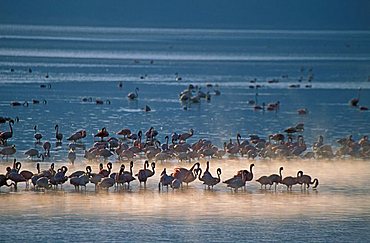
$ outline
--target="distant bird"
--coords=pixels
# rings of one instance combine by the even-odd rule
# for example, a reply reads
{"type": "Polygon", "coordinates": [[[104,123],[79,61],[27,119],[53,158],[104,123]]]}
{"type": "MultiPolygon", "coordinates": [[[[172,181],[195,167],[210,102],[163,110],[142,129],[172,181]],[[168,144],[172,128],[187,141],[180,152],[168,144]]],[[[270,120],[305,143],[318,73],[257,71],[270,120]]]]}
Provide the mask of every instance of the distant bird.
{"type": "Polygon", "coordinates": [[[7,145],[7,140],[13,137],[13,130],[12,125],[14,125],[14,120],[9,120],[9,125],[10,131],[0,132],[0,140],[2,144],[7,145]]]}
{"type": "Polygon", "coordinates": [[[47,84],[40,84],[40,88],[47,88],[51,89],[51,84],[49,83],[47,84]]]}
{"type": "Polygon", "coordinates": [[[57,123],[55,126],[56,134],[55,132],[55,137],[57,141],[58,142],[60,142],[61,143],[63,138],[63,134],[61,133],[59,133],[59,126],[57,123]]]}
{"type": "Polygon", "coordinates": [[[68,153],[68,158],[72,165],[73,163],[74,165],[74,163],[76,159],[76,151],[75,153],[74,149],[70,149],[68,153]]]}
{"type": "Polygon", "coordinates": [[[148,112],[152,111],[151,110],[151,109],[147,104],[143,109],[143,111],[148,112]]]}
{"type": "Polygon", "coordinates": [[[135,92],[131,92],[127,95],[128,99],[133,100],[138,98],[138,94],[139,88],[135,88],[135,92]]]}
{"type": "MultiPolygon", "coordinates": [[[[32,103],[35,104],[40,104],[41,102],[40,100],[32,99],[32,103]]],[[[44,99],[42,102],[43,104],[47,104],[47,101],[44,99]]]]}
{"type": "Polygon", "coordinates": [[[189,138],[193,136],[194,132],[194,131],[193,129],[189,129],[189,133],[184,133],[179,135],[178,139],[181,141],[185,141],[189,138]]]}
{"type": "Polygon", "coordinates": [[[30,106],[29,105],[27,101],[26,101],[22,103],[17,101],[13,101],[9,104],[12,106],[22,106],[22,105],[26,107],[30,106]]]}
{"type": "Polygon", "coordinates": [[[36,138],[36,143],[41,143],[41,141],[42,137],[43,137],[41,133],[39,133],[37,129],[37,125],[35,125],[34,128],[35,133],[34,136],[35,140],[36,138]]]}
{"type": "Polygon", "coordinates": [[[365,106],[361,106],[358,108],[362,111],[366,111],[370,109],[369,108],[365,106]]]}
{"type": "Polygon", "coordinates": [[[110,105],[111,103],[111,102],[108,98],[104,103],[104,101],[100,99],[96,99],[96,103],[97,105],[101,105],[105,103],[106,104],[110,105]]]}
{"type": "Polygon", "coordinates": [[[109,135],[109,134],[104,126],[99,132],[98,130],[98,133],[93,136],[96,137],[100,137],[101,139],[102,142],[104,137],[108,137],[109,135]]]}
{"type": "Polygon", "coordinates": [[[358,104],[360,100],[361,87],[360,89],[359,87],[358,94],[357,98],[353,98],[349,101],[350,105],[354,107],[358,106],[358,104]]]}
{"type": "Polygon", "coordinates": [[[50,157],[50,155],[51,143],[48,141],[46,141],[43,145],[43,147],[45,151],[45,157],[50,157]]]}
{"type": "Polygon", "coordinates": [[[298,109],[297,111],[299,115],[304,115],[308,114],[308,109],[306,108],[300,108],[302,109],[298,109]]]}
{"type": "Polygon", "coordinates": [[[73,134],[68,138],[66,139],[69,141],[71,141],[76,142],[76,141],[86,137],[86,131],[84,130],[80,130],[78,131],[73,134]]]}
{"type": "Polygon", "coordinates": [[[127,136],[129,136],[131,134],[131,130],[127,128],[125,128],[116,133],[118,135],[122,135],[124,140],[125,138],[126,140],[127,136]]]}

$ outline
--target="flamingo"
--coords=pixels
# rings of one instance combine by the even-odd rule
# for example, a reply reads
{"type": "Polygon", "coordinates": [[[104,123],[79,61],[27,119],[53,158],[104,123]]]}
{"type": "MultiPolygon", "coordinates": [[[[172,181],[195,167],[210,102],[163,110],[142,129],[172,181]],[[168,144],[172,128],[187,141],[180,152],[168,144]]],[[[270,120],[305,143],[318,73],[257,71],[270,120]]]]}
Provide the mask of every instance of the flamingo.
{"type": "Polygon", "coordinates": [[[149,161],[147,160],[145,160],[144,165],[144,169],[139,170],[139,172],[134,176],[137,176],[139,180],[141,186],[141,182],[144,182],[144,187],[146,187],[146,183],[147,179],[155,174],[155,164],[153,161],[151,164],[152,170],[147,169],[148,166],[149,168],[149,161]]]}
{"type": "MultiPolygon", "coordinates": [[[[181,167],[175,168],[173,174],[172,174],[174,178],[179,180],[182,183],[186,183],[188,187],[188,185],[189,183],[194,181],[196,179],[196,175],[193,172],[196,166],[198,170],[200,168],[200,164],[201,163],[197,162],[189,169],[188,169],[181,167]]],[[[197,171],[196,169],[195,171],[197,171]]]]}
{"type": "Polygon", "coordinates": [[[89,181],[89,176],[86,174],[81,174],[81,175],[77,177],[77,176],[70,179],[70,184],[74,185],[75,189],[75,190],[79,190],[80,185],[85,187],[85,192],[86,190],[86,185],[89,181]]]}
{"type": "Polygon", "coordinates": [[[138,94],[139,88],[135,88],[135,92],[131,92],[127,95],[128,99],[133,100],[138,98],[138,94]]]}
{"type": "Polygon", "coordinates": [[[19,171],[12,171],[9,166],[7,169],[7,178],[14,182],[14,190],[17,191],[17,184],[20,182],[26,182],[26,180],[22,175],[17,172],[19,171]]]}
{"type": "Polygon", "coordinates": [[[181,186],[182,182],[178,179],[175,178],[172,182],[171,184],[171,188],[174,189],[179,189],[181,186]]]}
{"type": "Polygon", "coordinates": [[[115,179],[115,181],[118,187],[119,184],[123,184],[124,183],[123,180],[123,176],[122,176],[124,172],[125,166],[126,165],[122,164],[118,173],[111,173],[109,177],[115,179]]]}
{"type": "Polygon", "coordinates": [[[80,170],[74,172],[68,176],[69,178],[78,177],[79,177],[84,174],[90,174],[91,172],[91,166],[86,166],[86,171],[80,170]]]}
{"type": "Polygon", "coordinates": [[[0,150],[0,154],[4,156],[2,157],[6,156],[6,160],[8,160],[8,157],[16,153],[16,149],[15,145],[11,145],[13,146],[8,146],[3,148],[0,150]]]}
{"type": "Polygon", "coordinates": [[[246,170],[242,170],[238,171],[238,172],[236,176],[237,176],[241,177],[244,172],[246,177],[245,180],[248,181],[252,181],[253,179],[253,172],[252,170],[255,165],[253,163],[251,164],[250,165],[250,171],[246,170]]]}
{"type": "Polygon", "coordinates": [[[68,138],[66,139],[69,141],[73,141],[74,143],[78,140],[86,137],[86,131],[84,130],[80,130],[78,131],[73,134],[68,138]]]}
{"type": "Polygon", "coordinates": [[[201,175],[202,171],[200,167],[199,170],[199,180],[204,182],[203,183],[203,184],[208,186],[208,189],[212,188],[213,190],[213,186],[214,186],[220,182],[221,169],[219,168],[217,169],[217,173],[218,177],[214,177],[209,173],[208,177],[203,174],[202,178],[201,175]]]}
{"type": "Polygon", "coordinates": [[[282,175],[281,171],[283,170],[283,167],[280,167],[279,170],[279,175],[275,174],[272,174],[268,177],[270,181],[274,184],[275,184],[275,190],[276,192],[276,188],[278,184],[282,182],[282,175]]]}
{"type": "Polygon", "coordinates": [[[43,162],[44,158],[44,155],[40,153],[39,152],[37,149],[32,149],[34,148],[27,150],[25,153],[25,155],[29,156],[29,158],[30,156],[32,160],[33,158],[34,157],[40,158],[40,156],[43,162]]]}
{"type": "Polygon", "coordinates": [[[55,132],[55,137],[57,141],[57,142],[61,143],[63,138],[63,134],[61,133],[59,133],[59,126],[57,123],[55,126],[56,134],[55,132]]]}
{"type": "Polygon", "coordinates": [[[168,144],[169,140],[169,136],[167,134],[165,137],[166,142],[161,145],[161,149],[164,151],[168,150],[169,148],[168,144]]]}
{"type": "Polygon", "coordinates": [[[54,163],[53,162],[48,170],[46,170],[40,171],[40,165],[38,162],[36,165],[37,170],[37,174],[32,177],[32,179],[31,179],[33,184],[36,185],[36,183],[37,179],[42,177],[46,177],[50,179],[51,178],[55,175],[54,167],[54,163]],[[39,178],[34,178],[37,177],[39,178]]]}
{"type": "Polygon", "coordinates": [[[235,176],[223,182],[223,183],[227,184],[227,187],[233,188],[235,192],[237,192],[239,188],[244,186],[246,182],[246,178],[247,174],[246,171],[243,170],[241,174],[241,177],[237,176],[235,178],[235,176]]]}
{"type": "Polygon", "coordinates": [[[65,166],[62,166],[54,176],[52,179],[52,180],[56,186],[56,187],[60,184],[62,185],[64,183],[68,180],[68,176],[67,178],[66,173],[68,170],[69,169],[65,166]]]}
{"type": "Polygon", "coordinates": [[[104,169],[103,170],[103,165],[101,162],[99,166],[100,168],[99,174],[100,174],[104,177],[108,177],[111,172],[112,168],[112,163],[110,162],[108,162],[107,165],[108,170],[104,169]]]}
{"type": "Polygon", "coordinates": [[[129,189],[130,182],[134,180],[136,180],[133,176],[133,171],[132,173],[133,165],[133,161],[131,161],[130,164],[130,171],[123,171],[121,177],[120,175],[120,179],[123,184],[126,183],[127,183],[127,188],[129,189]]]}
{"type": "Polygon", "coordinates": [[[101,181],[103,177],[103,175],[99,174],[97,174],[93,173],[89,175],[91,176],[90,178],[90,182],[94,184],[95,186],[95,190],[96,190],[98,185],[101,181]]]}
{"type": "Polygon", "coordinates": [[[125,128],[116,133],[118,135],[122,135],[124,140],[125,138],[126,140],[127,136],[129,136],[131,134],[131,130],[127,128],[125,128]]]}
{"type": "Polygon", "coordinates": [[[71,148],[68,153],[68,159],[70,160],[71,164],[74,164],[74,162],[76,159],[76,151],[75,153],[74,149],[71,148]]]}
{"type": "Polygon", "coordinates": [[[106,178],[104,178],[98,185],[99,188],[107,189],[107,191],[110,187],[114,186],[115,182],[115,179],[108,177],[106,178]]]}
{"type": "Polygon", "coordinates": [[[50,183],[49,179],[46,177],[43,177],[39,178],[36,182],[36,188],[38,189],[42,188],[47,189],[49,189],[53,186],[50,183]]]}
{"type": "Polygon", "coordinates": [[[180,134],[178,139],[181,141],[185,141],[189,138],[193,136],[194,132],[194,131],[193,129],[189,129],[189,133],[186,133],[180,134]]]}
{"type": "Polygon", "coordinates": [[[237,144],[233,144],[231,138],[230,141],[227,145],[227,149],[226,151],[232,156],[236,156],[240,149],[239,139],[237,139],[237,144]]]}
{"type": "Polygon", "coordinates": [[[45,151],[45,157],[50,157],[50,155],[51,143],[48,141],[46,141],[43,145],[43,147],[45,151]]]}
{"type": "MultiPolygon", "coordinates": [[[[206,163],[206,168],[204,172],[202,178],[201,176],[202,180],[200,181],[205,181],[203,180],[209,178],[213,178],[213,177],[209,171],[210,162],[208,160],[206,163]]],[[[201,168],[200,171],[201,173],[201,168]]]]}
{"type": "Polygon", "coordinates": [[[101,139],[102,142],[104,137],[108,137],[109,135],[109,134],[104,126],[99,132],[98,130],[98,133],[93,136],[96,137],[100,137],[101,139]]]}
{"type": "Polygon", "coordinates": [[[292,190],[292,186],[296,184],[298,184],[298,179],[296,177],[288,176],[289,177],[285,177],[281,182],[283,184],[287,186],[287,190],[292,190]]]}
{"type": "Polygon", "coordinates": [[[297,173],[297,177],[298,183],[302,185],[303,184],[305,190],[307,185],[307,188],[309,188],[310,184],[316,184],[312,187],[314,188],[318,188],[317,187],[319,183],[318,179],[316,178],[312,181],[311,182],[311,177],[309,175],[303,174],[303,171],[298,171],[297,173]]]}
{"type": "Polygon", "coordinates": [[[0,132],[0,139],[2,143],[2,144],[7,145],[7,140],[11,138],[12,138],[13,134],[13,130],[12,125],[14,125],[14,120],[10,120],[9,123],[10,131],[0,132]]]}
{"type": "Polygon", "coordinates": [[[162,188],[163,191],[163,187],[166,186],[168,191],[168,186],[172,184],[172,183],[175,178],[171,175],[167,175],[166,170],[166,168],[164,168],[162,172],[160,177],[160,181],[158,185],[159,189],[160,192],[161,188],[162,188]]]}
{"type": "Polygon", "coordinates": [[[259,182],[261,185],[261,190],[263,185],[265,186],[265,188],[266,190],[266,186],[269,185],[270,185],[270,189],[271,187],[273,184],[273,183],[269,177],[270,176],[261,176],[260,178],[255,181],[259,182]]]}
{"type": "Polygon", "coordinates": [[[29,186],[29,180],[31,180],[34,175],[33,172],[27,170],[23,170],[20,172],[19,172],[22,166],[21,162],[16,162],[16,168],[20,175],[22,176],[24,176],[22,177],[26,179],[26,188],[30,187],[29,186]]]}
{"type": "Polygon", "coordinates": [[[226,142],[224,142],[223,147],[223,149],[218,149],[215,153],[214,155],[219,159],[223,159],[222,158],[226,153],[226,142]]]}
{"type": "Polygon", "coordinates": [[[241,148],[246,146],[249,145],[249,144],[248,140],[244,140],[240,143],[241,136],[239,132],[237,135],[237,140],[239,140],[239,142],[238,143],[241,148]]]}
{"type": "Polygon", "coordinates": [[[41,143],[41,141],[42,137],[43,137],[41,133],[37,132],[37,125],[35,125],[34,128],[35,132],[34,136],[36,140],[36,143],[41,143]]]}
{"type": "Polygon", "coordinates": [[[6,186],[9,187],[13,185],[14,187],[14,183],[8,184],[7,181],[8,179],[5,175],[1,174],[0,175],[0,189],[2,186],[6,186]]]}

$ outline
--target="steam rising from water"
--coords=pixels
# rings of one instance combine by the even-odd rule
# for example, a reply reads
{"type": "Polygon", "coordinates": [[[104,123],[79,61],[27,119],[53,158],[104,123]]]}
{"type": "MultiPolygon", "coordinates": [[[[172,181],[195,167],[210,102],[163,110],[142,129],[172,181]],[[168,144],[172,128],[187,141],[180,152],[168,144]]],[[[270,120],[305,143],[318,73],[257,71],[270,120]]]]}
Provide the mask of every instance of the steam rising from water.
{"type": "MultiPolygon", "coordinates": [[[[165,190],[158,193],[159,174],[165,166],[169,173],[177,164],[170,163],[158,164],[155,176],[148,180],[147,188],[140,187],[138,181],[133,182],[131,190],[124,189],[95,192],[92,184],[88,185],[87,191],[75,192],[69,182],[64,185],[62,190],[39,192],[31,190],[26,190],[22,184],[18,192],[13,192],[6,188],[1,188],[0,200],[2,207],[2,215],[25,214],[31,214],[45,217],[75,214],[91,216],[101,215],[108,216],[122,215],[126,217],[184,217],[188,219],[201,219],[205,217],[240,218],[251,220],[291,218],[298,218],[303,215],[316,218],[324,217],[331,219],[346,217],[369,217],[369,187],[367,182],[370,175],[370,165],[364,161],[256,161],[253,181],[248,183],[246,191],[235,193],[226,188],[224,183],[218,184],[213,190],[205,190],[201,182],[197,180],[181,190],[165,190]],[[290,175],[295,176],[297,171],[301,170],[315,178],[319,178],[320,184],[317,190],[302,191],[299,185],[294,186],[292,192],[288,192],[285,187],[280,185],[277,191],[271,190],[260,190],[260,185],[254,180],[261,176],[277,173],[280,166],[284,166],[283,177],[290,175]]],[[[222,180],[229,179],[238,169],[249,168],[249,162],[245,160],[229,160],[225,161],[211,161],[211,173],[215,174],[216,167],[222,168],[222,180]]],[[[83,170],[86,165],[69,166],[71,173],[76,170],[83,170]]],[[[134,173],[143,166],[136,162],[134,166],[134,173]]],[[[25,169],[33,170],[33,164],[24,164],[25,169]]],[[[119,163],[113,166],[113,172],[119,169],[119,163]]],[[[188,168],[192,165],[184,163],[179,165],[188,168]]],[[[97,171],[98,165],[93,164],[93,170],[97,171]]],[[[46,169],[47,164],[42,164],[42,169],[46,169]]],[[[200,164],[205,169],[205,161],[200,164]]],[[[0,170],[6,171],[3,165],[0,170]]]]}

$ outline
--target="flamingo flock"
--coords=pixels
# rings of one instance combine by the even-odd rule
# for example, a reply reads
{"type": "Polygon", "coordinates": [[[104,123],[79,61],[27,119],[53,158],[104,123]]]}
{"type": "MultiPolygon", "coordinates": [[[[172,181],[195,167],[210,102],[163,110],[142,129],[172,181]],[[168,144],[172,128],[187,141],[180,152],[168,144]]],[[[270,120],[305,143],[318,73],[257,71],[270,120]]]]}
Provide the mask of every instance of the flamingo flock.
{"type": "MultiPolygon", "coordinates": [[[[219,159],[245,157],[252,160],[265,159],[327,159],[351,157],[356,158],[370,158],[370,143],[366,134],[358,142],[351,135],[337,140],[339,147],[336,152],[330,144],[325,144],[323,136],[319,136],[318,140],[311,146],[307,145],[303,136],[304,124],[300,123],[285,129],[281,132],[270,134],[264,137],[256,134],[244,136],[237,132],[235,139],[231,138],[223,143],[221,147],[214,144],[209,139],[201,138],[191,144],[188,140],[194,140],[195,131],[192,127],[188,131],[176,132],[165,134],[164,141],[159,138],[159,133],[153,126],[144,132],[140,130],[135,133],[128,128],[124,128],[117,132],[108,132],[108,128],[104,127],[94,134],[94,138],[98,138],[91,147],[87,149],[82,141],[88,133],[85,129],[80,129],[65,139],[70,142],[68,146],[68,159],[73,165],[80,155],[78,149],[83,149],[84,158],[90,161],[94,160],[114,158],[124,161],[137,160],[144,158],[154,162],[161,162],[173,160],[191,162],[201,158],[210,159],[215,158],[219,159]]],[[[52,146],[35,124],[34,131],[35,146],[23,153],[31,159],[41,159],[50,158],[52,146]],[[42,145],[43,153],[35,145],[42,145]]],[[[8,143],[14,136],[15,123],[13,119],[0,119],[4,123],[8,123],[9,130],[0,132],[0,154],[3,158],[16,157],[16,145],[8,143]]],[[[60,126],[56,123],[55,130],[56,147],[62,146],[64,136],[61,132],[60,126]]]]}
{"type": "MultiPolygon", "coordinates": [[[[113,164],[108,162],[105,169],[103,163],[99,163],[99,168],[96,172],[92,172],[91,166],[86,166],[86,170],[77,170],[67,175],[68,167],[64,165],[55,170],[55,164],[51,163],[50,167],[42,171],[38,162],[36,165],[36,172],[25,170],[21,171],[22,163],[18,162],[14,159],[12,166],[7,166],[5,174],[0,174],[0,186],[13,187],[16,192],[20,183],[24,183],[27,190],[32,183],[34,190],[56,189],[61,188],[69,180],[70,183],[78,192],[82,186],[86,191],[88,183],[95,184],[95,191],[102,190],[109,190],[112,186],[116,189],[122,188],[126,189],[130,189],[130,184],[137,179],[140,187],[146,188],[147,183],[156,173],[155,169],[156,165],[154,161],[149,165],[149,161],[145,160],[141,169],[135,174],[133,173],[134,161],[129,162],[130,170],[125,172],[125,164],[121,164],[118,171],[113,172],[113,164]]],[[[210,161],[207,161],[203,172],[199,162],[194,163],[190,168],[180,167],[175,167],[171,174],[167,174],[167,169],[164,168],[160,175],[158,186],[159,191],[163,191],[164,187],[173,189],[188,188],[190,183],[194,183],[198,179],[205,187],[205,189],[212,190],[217,185],[222,182],[228,188],[235,192],[242,188],[245,190],[247,183],[253,181],[254,175],[252,170],[255,165],[250,163],[249,171],[246,169],[242,169],[236,172],[234,176],[223,181],[221,180],[222,168],[216,168],[216,176],[212,175],[210,167],[210,161]]],[[[274,183],[276,192],[278,184],[286,185],[287,190],[291,191],[293,186],[297,184],[301,184],[301,190],[308,190],[311,184],[313,189],[316,189],[319,184],[317,177],[313,181],[310,175],[304,174],[302,170],[298,171],[296,176],[292,176],[282,177],[283,166],[279,168],[279,174],[264,175],[254,181],[261,183],[261,190],[269,185],[269,191],[274,183]]]]}

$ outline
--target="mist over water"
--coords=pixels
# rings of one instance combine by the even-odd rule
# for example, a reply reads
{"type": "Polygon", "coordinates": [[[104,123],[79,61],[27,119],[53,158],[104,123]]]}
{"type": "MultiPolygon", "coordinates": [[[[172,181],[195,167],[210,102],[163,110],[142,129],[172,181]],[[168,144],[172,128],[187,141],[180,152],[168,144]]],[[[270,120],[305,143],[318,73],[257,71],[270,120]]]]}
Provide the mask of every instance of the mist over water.
{"type": "MultiPolygon", "coordinates": [[[[2,225],[2,234],[6,237],[14,237],[19,240],[26,236],[33,240],[44,240],[51,236],[46,232],[53,232],[51,239],[105,240],[123,236],[133,240],[141,239],[145,241],[156,239],[166,240],[169,235],[177,234],[181,239],[194,241],[215,240],[223,241],[241,239],[245,237],[249,240],[293,240],[299,237],[309,240],[332,241],[335,236],[335,241],[364,240],[369,236],[366,230],[370,218],[368,200],[369,200],[367,180],[370,174],[369,164],[364,161],[259,161],[255,162],[254,177],[276,173],[280,166],[284,166],[283,176],[294,175],[299,169],[315,178],[319,178],[320,184],[317,190],[302,191],[299,185],[294,186],[291,192],[286,190],[285,186],[279,185],[277,191],[260,189],[259,184],[254,181],[247,183],[247,191],[232,192],[221,183],[212,190],[206,190],[198,179],[183,189],[158,191],[159,174],[165,166],[169,173],[175,166],[191,167],[189,163],[157,163],[157,174],[148,180],[147,188],[140,187],[137,181],[133,182],[130,190],[123,189],[95,192],[93,185],[88,185],[87,191],[75,192],[72,186],[66,183],[62,189],[37,192],[20,187],[18,192],[11,192],[6,188],[1,189],[0,199],[2,207],[1,212],[3,222],[17,222],[17,227],[27,229],[20,235],[12,235],[13,224],[2,225]],[[80,229],[78,235],[68,233],[76,228],[80,229]],[[197,233],[201,234],[201,238],[187,235],[197,233]],[[45,226],[49,231],[44,231],[45,226]]],[[[210,173],[215,173],[216,167],[222,167],[222,180],[230,177],[241,168],[248,168],[250,161],[242,159],[211,161],[210,173]]],[[[82,165],[68,167],[72,170],[85,169],[82,165]]],[[[141,167],[140,163],[134,163],[134,173],[141,167]]],[[[201,167],[205,168],[205,161],[201,161],[201,167]]],[[[31,169],[32,165],[27,163],[26,169],[31,169]]],[[[119,168],[117,163],[112,170],[119,168]]],[[[94,164],[93,171],[99,166],[94,164]]]]}
{"type": "MultiPolygon", "coordinates": [[[[323,135],[326,143],[338,148],[337,140],[352,134],[356,140],[370,133],[370,113],[349,106],[348,101],[358,95],[358,88],[362,87],[360,105],[370,107],[370,59],[370,33],[366,31],[310,31],[194,29],[125,28],[0,25],[0,116],[19,117],[20,121],[14,124],[14,136],[8,143],[17,145],[16,159],[22,162],[22,168],[35,172],[36,163],[23,153],[31,148],[44,149],[35,143],[33,126],[37,125],[45,140],[52,143],[51,157],[40,162],[42,170],[48,168],[53,161],[57,168],[67,164],[68,174],[91,165],[95,173],[101,161],[90,162],[83,158],[83,149],[77,149],[77,159],[74,165],[67,163],[68,143],[64,138],[62,145],[57,147],[54,126],[58,124],[65,139],[78,129],[86,129],[87,137],[80,143],[87,148],[92,147],[96,131],[105,126],[112,137],[123,128],[129,128],[134,132],[145,131],[152,126],[159,132],[158,138],[163,144],[165,136],[175,132],[182,133],[194,128],[194,136],[189,139],[189,144],[206,137],[219,147],[231,138],[235,141],[237,132],[245,139],[252,133],[264,138],[299,123],[305,123],[304,137],[309,151],[319,135],[323,135]],[[191,106],[185,111],[179,100],[179,93],[191,84],[200,85],[203,91],[213,93],[215,89],[205,87],[209,83],[219,85],[220,96],[212,96],[210,101],[191,106]],[[279,112],[256,112],[247,102],[256,98],[256,89],[248,86],[260,84],[258,91],[258,103],[281,102],[279,112]],[[139,87],[139,100],[128,102],[126,95],[139,87]],[[30,102],[28,107],[11,107],[10,101],[30,102]],[[310,113],[300,117],[296,111],[306,107],[310,113]],[[95,99],[109,100],[112,104],[96,105],[95,99]],[[32,99],[46,100],[48,104],[32,104],[32,99]],[[314,79],[308,83],[309,69],[313,69],[314,79]],[[145,113],[141,109],[148,104],[153,111],[145,113]],[[40,84],[50,84],[52,89],[40,88],[40,84]],[[293,84],[300,84],[300,88],[288,88],[293,84]],[[83,102],[82,98],[91,98],[93,102],[83,102]],[[279,83],[267,83],[273,79],[279,79],[279,83]],[[176,81],[176,72],[183,78],[176,81]],[[121,80],[123,89],[116,87],[121,80]]],[[[130,190],[121,189],[95,192],[94,185],[89,184],[86,191],[78,192],[67,182],[62,189],[43,191],[28,190],[22,183],[17,192],[3,187],[0,191],[0,213],[4,224],[0,226],[1,239],[20,241],[103,241],[114,240],[147,241],[284,241],[300,240],[311,241],[359,242],[367,240],[370,215],[368,179],[370,172],[368,160],[306,160],[294,159],[285,161],[251,160],[227,157],[222,160],[211,159],[211,171],[214,176],[218,167],[222,169],[221,180],[230,179],[239,169],[249,169],[251,163],[255,164],[253,181],[247,184],[247,191],[232,192],[221,183],[212,190],[206,190],[198,180],[183,189],[158,192],[159,174],[165,166],[168,173],[178,166],[189,168],[193,164],[174,160],[157,164],[155,176],[149,179],[146,190],[135,180],[130,190]],[[317,189],[304,191],[296,185],[290,193],[281,184],[277,190],[261,190],[256,178],[278,172],[280,166],[284,167],[283,176],[295,176],[300,169],[320,181],[317,189]]],[[[0,165],[0,172],[5,173],[6,166],[12,166],[12,159],[2,158],[0,165]]],[[[113,172],[118,172],[121,163],[113,156],[107,160],[113,162],[113,172]]],[[[140,157],[134,161],[134,174],[141,168],[144,158],[140,157]]],[[[0,124],[0,131],[10,130],[8,124],[0,124]]],[[[205,167],[206,160],[201,159],[201,168],[205,167]]]]}

